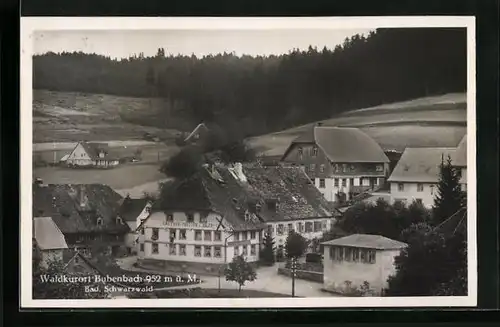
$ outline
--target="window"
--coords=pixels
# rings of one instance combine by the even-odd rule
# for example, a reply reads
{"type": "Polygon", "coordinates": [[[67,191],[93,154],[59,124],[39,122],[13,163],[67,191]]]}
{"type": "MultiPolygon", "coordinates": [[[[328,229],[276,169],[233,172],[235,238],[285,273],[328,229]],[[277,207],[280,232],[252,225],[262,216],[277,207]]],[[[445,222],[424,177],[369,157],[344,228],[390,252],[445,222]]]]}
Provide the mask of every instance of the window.
{"type": "Polygon", "coordinates": [[[215,231],[214,234],[214,241],[221,241],[221,232],[219,231],[215,231]]]}
{"type": "Polygon", "coordinates": [[[308,233],[312,232],[313,230],[313,223],[311,222],[306,222],[305,225],[305,232],[308,233]]]}
{"type": "Polygon", "coordinates": [[[194,222],[194,214],[190,213],[188,213],[186,214],[187,218],[187,222],[190,223],[194,222]]]}
{"type": "Polygon", "coordinates": [[[103,222],[102,218],[98,217],[100,218],[97,218],[97,225],[99,226],[103,224],[103,222]]]}
{"type": "Polygon", "coordinates": [[[375,251],[373,250],[369,250],[367,254],[367,262],[371,264],[374,264],[375,263],[376,255],[375,251]]]}
{"type": "Polygon", "coordinates": [[[310,164],[310,171],[314,171],[315,169],[315,164],[310,164]]]}
{"type": "Polygon", "coordinates": [[[173,222],[174,218],[173,219],[173,214],[167,214],[166,218],[166,222],[173,222]]]}
{"type": "Polygon", "coordinates": [[[287,226],[288,233],[289,232],[294,231],[293,226],[292,222],[291,224],[290,222],[287,226]]]}
{"type": "Polygon", "coordinates": [[[398,190],[399,192],[403,192],[404,190],[404,184],[402,183],[398,183],[398,190]]]}
{"type": "Polygon", "coordinates": [[[214,249],[214,257],[216,258],[220,258],[221,256],[221,247],[217,246],[215,246],[214,249]]]}
{"type": "Polygon", "coordinates": [[[158,240],[159,236],[159,229],[157,228],[152,228],[152,234],[151,239],[154,240],[158,240]]]}
{"type": "Polygon", "coordinates": [[[180,244],[179,247],[179,255],[181,256],[185,256],[186,254],[186,245],[182,244],[180,244]]]}
{"type": "Polygon", "coordinates": [[[430,185],[430,194],[433,195],[434,193],[434,185],[430,185]]]}
{"type": "Polygon", "coordinates": [[[327,221],[322,221],[321,224],[321,229],[324,231],[328,230],[327,229],[327,221]]]}
{"type": "Polygon", "coordinates": [[[298,224],[298,229],[299,233],[303,233],[304,231],[304,223],[300,222],[298,224]]]}
{"type": "Polygon", "coordinates": [[[416,198],[416,203],[420,204],[421,206],[422,204],[423,203],[421,198],[416,198]]]}
{"type": "Polygon", "coordinates": [[[206,214],[201,213],[200,216],[200,223],[202,224],[206,224],[207,222],[207,218],[206,214]]]}
{"type": "Polygon", "coordinates": [[[350,179],[350,186],[354,186],[354,178],[350,178],[349,181],[350,179]]]}
{"type": "Polygon", "coordinates": [[[204,231],[204,240],[207,241],[212,241],[212,238],[211,231],[204,231]]]}
{"type": "Polygon", "coordinates": [[[352,248],[344,248],[344,260],[349,262],[352,261],[352,248]]]}
{"type": "Polygon", "coordinates": [[[283,235],[284,231],[284,227],[283,224],[278,224],[277,229],[277,234],[279,235],[283,235]]]}
{"type": "Polygon", "coordinates": [[[243,247],[243,256],[248,256],[248,247],[249,246],[245,245],[243,247]]]}
{"type": "Polygon", "coordinates": [[[342,179],[342,186],[345,187],[346,187],[347,183],[347,180],[346,179],[342,179]]]}
{"type": "Polygon", "coordinates": [[[235,241],[239,241],[239,233],[237,232],[235,232],[233,236],[233,240],[235,241]]]}
{"type": "Polygon", "coordinates": [[[423,192],[424,190],[424,185],[421,183],[417,183],[417,192],[423,192]]]}
{"type": "Polygon", "coordinates": [[[325,169],[325,165],[323,164],[321,164],[320,167],[320,172],[322,172],[323,173],[325,169]]]}
{"type": "Polygon", "coordinates": [[[204,257],[210,257],[212,256],[211,251],[211,246],[205,246],[204,249],[204,257]]]}
{"type": "Polygon", "coordinates": [[[267,233],[270,235],[272,235],[274,231],[274,229],[272,225],[268,225],[267,228],[267,233]]]}
{"type": "Polygon", "coordinates": [[[339,179],[338,178],[334,178],[334,187],[338,187],[339,185],[339,179]]]}
{"type": "Polygon", "coordinates": [[[343,172],[347,172],[348,171],[348,167],[347,164],[343,164],[342,167],[343,172]]]}
{"type": "Polygon", "coordinates": [[[171,229],[169,233],[169,239],[171,243],[173,243],[176,237],[176,230],[172,229],[171,229]]]}
{"type": "Polygon", "coordinates": [[[318,149],[315,145],[312,149],[312,156],[317,156],[318,152],[318,149]]]}
{"type": "Polygon", "coordinates": [[[174,244],[170,244],[169,247],[169,254],[172,255],[176,255],[176,245],[174,244]]]}
{"type": "Polygon", "coordinates": [[[245,232],[241,232],[243,242],[245,240],[247,240],[247,235],[248,237],[246,230],[245,232]]]}
{"type": "Polygon", "coordinates": [[[250,237],[252,240],[256,239],[256,232],[255,231],[251,231],[251,233],[250,237]]]}
{"type": "Polygon", "coordinates": [[[337,164],[336,163],[334,167],[335,171],[335,172],[339,172],[340,170],[340,166],[337,164]]]}
{"type": "Polygon", "coordinates": [[[325,179],[319,179],[319,187],[321,188],[325,188],[325,179]]]}
{"type": "Polygon", "coordinates": [[[179,230],[179,239],[182,240],[186,240],[186,231],[184,230],[179,230]]]}
{"type": "Polygon", "coordinates": [[[254,243],[252,246],[251,244],[250,255],[254,256],[255,254],[256,256],[256,246],[254,243]]]}
{"type": "Polygon", "coordinates": [[[144,235],[145,233],[145,232],[144,228],[141,228],[140,232],[141,230],[141,235],[144,235]]]}
{"type": "Polygon", "coordinates": [[[123,222],[121,218],[122,217],[117,217],[116,219],[116,223],[121,225],[122,223],[123,225],[123,222]]]}
{"type": "Polygon", "coordinates": [[[140,243],[140,252],[144,252],[144,243],[140,243]]]}
{"type": "Polygon", "coordinates": [[[159,247],[157,243],[152,243],[152,253],[154,254],[158,254],[159,252],[159,247]]]}
{"type": "Polygon", "coordinates": [[[200,231],[195,231],[195,241],[201,241],[202,239],[202,232],[200,231]]]}
{"type": "Polygon", "coordinates": [[[377,173],[378,172],[382,172],[384,169],[383,170],[383,165],[377,165],[376,168],[377,173]]]}
{"type": "Polygon", "coordinates": [[[360,261],[364,263],[367,261],[367,250],[363,249],[360,249],[360,261]]]}
{"type": "Polygon", "coordinates": [[[303,148],[302,147],[298,147],[298,153],[299,157],[302,157],[303,153],[303,148]]]}
{"type": "Polygon", "coordinates": [[[234,250],[234,256],[238,256],[239,254],[239,247],[238,246],[234,246],[233,252],[234,250]]]}
{"type": "Polygon", "coordinates": [[[194,255],[197,257],[201,257],[201,246],[195,246],[194,251],[194,255]]]}
{"type": "Polygon", "coordinates": [[[321,231],[321,222],[319,221],[315,221],[313,226],[314,228],[314,232],[318,232],[321,231]]]}
{"type": "Polygon", "coordinates": [[[350,166],[350,170],[353,171],[355,170],[355,167],[352,163],[350,166]]]}
{"type": "Polygon", "coordinates": [[[352,258],[354,262],[358,262],[359,261],[359,257],[360,253],[359,249],[355,248],[353,249],[352,250],[352,258]]]}
{"type": "Polygon", "coordinates": [[[340,261],[344,260],[343,259],[342,254],[343,256],[343,249],[340,247],[335,247],[334,254],[335,252],[334,258],[335,256],[335,260],[340,261]]]}

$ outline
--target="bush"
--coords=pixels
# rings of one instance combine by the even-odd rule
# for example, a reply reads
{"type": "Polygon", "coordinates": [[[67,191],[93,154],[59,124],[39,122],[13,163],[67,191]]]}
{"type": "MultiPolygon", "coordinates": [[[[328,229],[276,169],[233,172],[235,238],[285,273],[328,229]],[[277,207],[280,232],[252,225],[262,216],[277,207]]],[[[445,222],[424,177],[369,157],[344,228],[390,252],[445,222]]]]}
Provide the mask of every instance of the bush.
{"type": "Polygon", "coordinates": [[[202,155],[199,149],[194,146],[184,148],[178,153],[172,157],[161,167],[160,171],[168,176],[176,178],[182,179],[190,177],[196,173],[201,166],[202,160],[202,155]]]}

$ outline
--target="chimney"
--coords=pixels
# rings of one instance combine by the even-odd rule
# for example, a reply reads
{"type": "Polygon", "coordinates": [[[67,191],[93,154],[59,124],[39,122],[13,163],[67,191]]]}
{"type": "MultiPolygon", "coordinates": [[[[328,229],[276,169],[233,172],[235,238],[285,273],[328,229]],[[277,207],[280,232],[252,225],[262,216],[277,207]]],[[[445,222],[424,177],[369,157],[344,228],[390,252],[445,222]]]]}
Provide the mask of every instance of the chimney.
{"type": "Polygon", "coordinates": [[[86,200],[85,187],[82,183],[82,185],[80,185],[80,190],[79,203],[80,207],[85,207],[86,205],[86,200]]]}
{"type": "Polygon", "coordinates": [[[247,182],[247,179],[243,172],[242,165],[242,164],[238,162],[234,164],[234,171],[239,180],[243,182],[247,182]]]}

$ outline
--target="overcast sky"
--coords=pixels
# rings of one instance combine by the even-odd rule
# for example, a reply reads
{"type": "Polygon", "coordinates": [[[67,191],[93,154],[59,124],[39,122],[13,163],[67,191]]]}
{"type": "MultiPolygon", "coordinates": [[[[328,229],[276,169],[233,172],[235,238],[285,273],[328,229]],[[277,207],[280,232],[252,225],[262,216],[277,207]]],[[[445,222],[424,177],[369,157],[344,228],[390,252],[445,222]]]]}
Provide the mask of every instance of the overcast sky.
{"type": "Polygon", "coordinates": [[[166,53],[175,55],[179,54],[200,56],[234,51],[236,55],[265,55],[286,53],[293,48],[306,49],[311,45],[321,49],[325,46],[332,48],[343,42],[345,38],[357,34],[368,34],[370,29],[351,29],[289,30],[193,30],[143,31],[47,31],[35,33],[34,48],[35,55],[51,51],[56,53],[65,51],[69,52],[80,51],[87,53],[95,53],[120,59],[143,52],[146,57],[156,54],[158,48],[163,47],[166,53]]]}

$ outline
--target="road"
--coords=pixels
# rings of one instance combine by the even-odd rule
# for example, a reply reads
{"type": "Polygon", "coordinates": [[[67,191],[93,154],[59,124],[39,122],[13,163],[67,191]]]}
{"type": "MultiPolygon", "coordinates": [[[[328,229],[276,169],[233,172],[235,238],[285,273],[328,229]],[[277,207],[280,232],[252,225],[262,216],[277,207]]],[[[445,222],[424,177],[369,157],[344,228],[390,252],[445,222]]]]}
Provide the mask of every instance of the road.
{"type": "MultiPolygon", "coordinates": [[[[257,269],[257,278],[255,281],[246,283],[243,288],[247,289],[284,294],[291,294],[292,279],[289,277],[277,274],[277,265],[270,267],[261,267],[257,269]]],[[[331,297],[335,295],[321,291],[323,284],[299,279],[295,279],[295,296],[300,297],[331,297]]],[[[217,289],[219,285],[219,279],[217,276],[197,275],[201,279],[201,283],[197,284],[182,286],[176,286],[164,289],[181,289],[198,287],[203,288],[217,289]]],[[[119,260],[118,263],[123,269],[154,273],[153,271],[133,267],[132,264],[136,261],[136,257],[128,257],[119,260]]],[[[224,275],[220,279],[220,287],[223,289],[238,289],[238,283],[226,281],[224,275]]]]}

